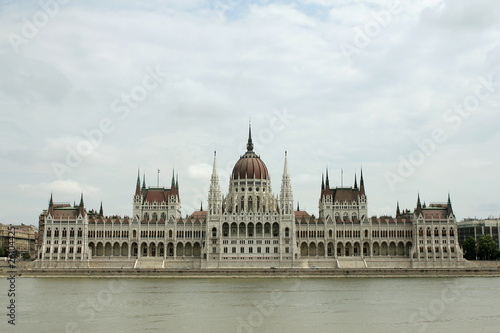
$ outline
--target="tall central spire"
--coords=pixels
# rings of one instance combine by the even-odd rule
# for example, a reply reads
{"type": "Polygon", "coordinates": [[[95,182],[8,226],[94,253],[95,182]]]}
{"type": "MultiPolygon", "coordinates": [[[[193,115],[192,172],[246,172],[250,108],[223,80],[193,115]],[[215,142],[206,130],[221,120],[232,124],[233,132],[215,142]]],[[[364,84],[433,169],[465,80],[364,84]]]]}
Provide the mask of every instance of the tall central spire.
{"type": "Polygon", "coordinates": [[[247,151],[249,152],[253,152],[253,148],[254,148],[251,135],[251,123],[249,120],[249,134],[247,146],[247,151]]]}

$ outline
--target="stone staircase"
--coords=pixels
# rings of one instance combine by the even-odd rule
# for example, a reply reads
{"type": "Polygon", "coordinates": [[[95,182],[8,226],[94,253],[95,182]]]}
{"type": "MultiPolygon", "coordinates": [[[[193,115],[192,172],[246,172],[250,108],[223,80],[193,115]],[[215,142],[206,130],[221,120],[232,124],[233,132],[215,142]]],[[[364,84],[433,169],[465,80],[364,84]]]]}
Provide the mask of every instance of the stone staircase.
{"type": "Polygon", "coordinates": [[[136,262],[134,266],[134,268],[141,269],[141,268],[146,269],[152,269],[156,268],[159,269],[164,268],[164,263],[163,258],[139,258],[136,262]]]}
{"type": "Polygon", "coordinates": [[[367,268],[366,262],[360,257],[338,257],[337,261],[338,267],[338,268],[342,269],[363,268],[367,268]]]}

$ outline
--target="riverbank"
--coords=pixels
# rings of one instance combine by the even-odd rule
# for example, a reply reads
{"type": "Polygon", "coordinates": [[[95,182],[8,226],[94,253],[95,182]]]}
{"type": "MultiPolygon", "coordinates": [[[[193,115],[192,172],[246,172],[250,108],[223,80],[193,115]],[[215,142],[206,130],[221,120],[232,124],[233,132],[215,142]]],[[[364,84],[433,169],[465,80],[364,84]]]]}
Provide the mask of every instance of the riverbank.
{"type": "Polygon", "coordinates": [[[8,277],[14,274],[21,278],[350,278],[413,278],[436,277],[500,277],[500,268],[482,268],[472,269],[468,268],[446,269],[310,269],[274,269],[267,269],[33,269],[11,270],[0,270],[0,278],[8,277]]]}

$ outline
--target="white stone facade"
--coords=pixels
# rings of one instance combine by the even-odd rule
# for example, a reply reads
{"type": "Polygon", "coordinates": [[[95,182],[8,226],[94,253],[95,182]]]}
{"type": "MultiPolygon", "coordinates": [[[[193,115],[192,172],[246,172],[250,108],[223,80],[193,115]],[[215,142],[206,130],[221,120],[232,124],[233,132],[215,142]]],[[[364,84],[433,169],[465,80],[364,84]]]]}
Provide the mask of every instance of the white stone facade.
{"type": "Polygon", "coordinates": [[[139,174],[133,199],[132,217],[104,217],[101,208],[100,212],[85,210],[83,196],[79,205],[57,204],[50,199],[49,208],[40,215],[40,235],[38,265],[48,267],[89,267],[99,264],[103,267],[208,268],[294,268],[315,266],[332,268],[425,267],[461,267],[464,262],[458,239],[457,225],[449,197],[447,203],[422,206],[419,197],[414,212],[397,210],[395,217],[368,217],[368,201],[362,172],[359,187],[356,179],[353,187],[330,188],[328,174],[322,182],[318,217],[294,208],[293,195],[286,154],[279,196],[273,194],[269,174],[263,161],[254,152],[250,132],[246,151],[236,164],[230,179],[228,195],[221,196],[217,166],[215,155],[206,211],[197,211],[186,217],[181,217],[181,204],[178,181],[172,176],[171,188],[146,187],[144,179],[141,187],[139,174]]]}

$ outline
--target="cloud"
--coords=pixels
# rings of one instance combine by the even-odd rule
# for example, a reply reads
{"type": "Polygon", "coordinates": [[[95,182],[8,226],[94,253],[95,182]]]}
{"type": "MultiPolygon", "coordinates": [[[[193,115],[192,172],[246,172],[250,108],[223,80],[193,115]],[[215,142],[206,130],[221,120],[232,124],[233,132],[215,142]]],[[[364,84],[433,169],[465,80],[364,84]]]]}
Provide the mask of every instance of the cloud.
{"type": "MultiPolygon", "coordinates": [[[[0,70],[0,171],[4,176],[3,187],[16,189],[16,193],[0,194],[5,219],[16,219],[18,212],[6,208],[24,200],[25,194],[41,196],[40,209],[24,213],[23,220],[34,220],[52,191],[63,200],[75,200],[83,190],[90,208],[96,208],[102,199],[108,213],[128,215],[131,209],[123,210],[133,194],[138,167],[146,176],[147,185],[156,184],[156,169],[162,169],[160,183],[169,186],[172,168],[178,172],[184,213],[190,213],[187,206],[198,208],[200,198],[209,186],[213,153],[216,149],[223,192],[227,192],[227,182],[233,166],[245,150],[248,118],[252,118],[257,152],[268,166],[275,191],[279,191],[284,153],[287,149],[295,198],[312,213],[316,213],[321,174],[329,166],[333,183],[338,184],[341,167],[349,185],[363,164],[371,214],[392,214],[397,200],[412,209],[418,189],[440,202],[450,189],[458,216],[479,215],[484,212],[474,212],[470,200],[486,201],[495,196],[491,181],[497,178],[493,167],[484,161],[496,161],[492,155],[500,141],[495,124],[499,124],[498,90],[465,119],[458,130],[442,119],[445,112],[474,92],[481,77],[486,77],[499,68],[497,18],[500,5],[492,1],[449,1],[401,2],[402,11],[348,61],[340,50],[341,43],[353,43],[356,27],[361,29],[380,11],[388,7],[386,1],[335,1],[313,0],[303,2],[277,1],[227,2],[227,10],[204,1],[184,2],[98,1],[68,4],[16,53],[7,39],[0,40],[0,59],[5,65],[0,70]],[[392,193],[383,175],[397,167],[401,157],[406,157],[439,126],[450,138],[392,193]],[[65,163],[69,149],[74,149],[105,119],[110,119],[115,129],[103,136],[96,148],[59,181],[51,164],[65,163]],[[126,117],[112,108],[114,101],[126,99],[156,65],[169,74],[141,103],[134,103],[126,117]],[[473,198],[461,193],[469,193],[463,179],[471,179],[470,169],[481,175],[474,186],[482,188],[473,198]],[[283,126],[273,127],[272,116],[284,109],[295,117],[283,126]]],[[[15,3],[1,6],[0,31],[21,33],[23,16],[31,18],[40,6],[15,3]]],[[[483,214],[496,214],[493,204],[483,214]]]]}

